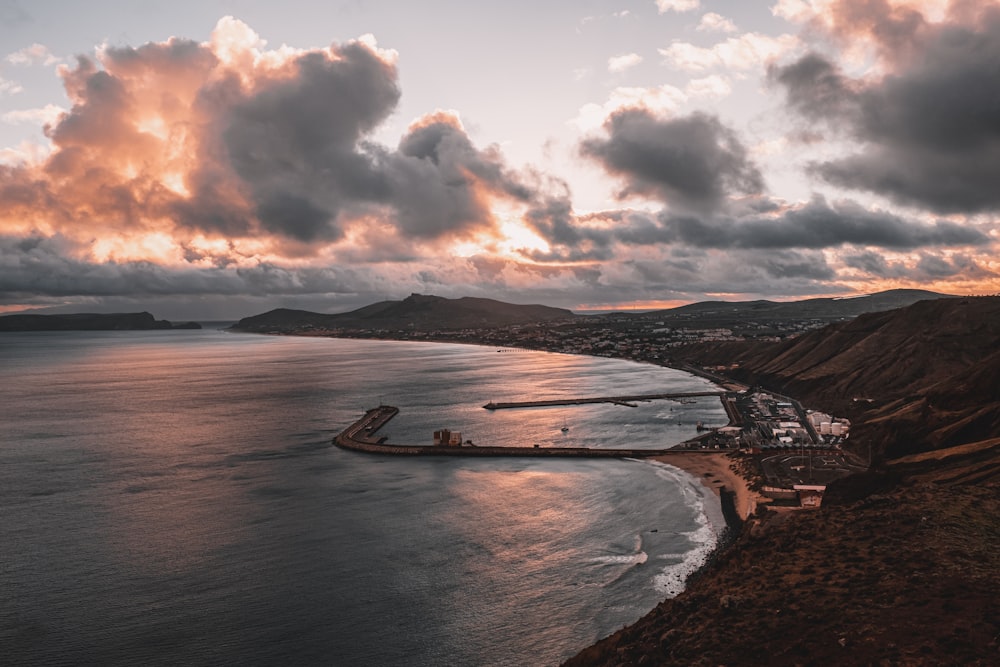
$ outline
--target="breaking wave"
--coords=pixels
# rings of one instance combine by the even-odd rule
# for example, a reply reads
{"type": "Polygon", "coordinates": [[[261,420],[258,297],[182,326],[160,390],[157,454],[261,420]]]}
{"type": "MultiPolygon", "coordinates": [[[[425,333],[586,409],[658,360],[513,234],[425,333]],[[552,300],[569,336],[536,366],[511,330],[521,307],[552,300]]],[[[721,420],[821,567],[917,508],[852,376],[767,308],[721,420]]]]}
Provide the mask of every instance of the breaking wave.
{"type": "Polygon", "coordinates": [[[693,530],[681,533],[689,540],[692,546],[685,553],[665,555],[661,558],[673,560],[679,558],[681,562],[674,562],[666,566],[661,572],[654,576],[653,584],[657,592],[668,597],[674,597],[684,590],[687,579],[703,565],[718,544],[721,527],[714,526],[706,511],[708,498],[711,493],[696,478],[680,469],[657,461],[646,462],[657,468],[657,476],[676,485],[681,491],[684,504],[694,510],[698,527],[693,530]]]}

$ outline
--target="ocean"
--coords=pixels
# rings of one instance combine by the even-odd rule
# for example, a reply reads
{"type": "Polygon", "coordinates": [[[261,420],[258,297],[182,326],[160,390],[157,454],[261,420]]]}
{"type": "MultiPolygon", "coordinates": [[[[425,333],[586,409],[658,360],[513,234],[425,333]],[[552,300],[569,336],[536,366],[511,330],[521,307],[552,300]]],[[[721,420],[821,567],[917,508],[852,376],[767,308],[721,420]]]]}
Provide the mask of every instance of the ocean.
{"type": "Polygon", "coordinates": [[[360,454],[331,446],[333,436],[377,403],[396,405],[402,411],[383,429],[392,443],[430,445],[434,429],[451,428],[477,444],[662,448],[694,435],[696,421],[722,426],[727,419],[716,398],[689,403],[654,401],[632,407],[605,404],[487,412],[485,402],[714,389],[707,381],[672,369],[603,358],[447,344],[261,336],[209,329],[186,331],[0,334],[0,650],[4,664],[199,665],[552,665],[645,614],[665,597],[676,594],[713,546],[724,523],[716,500],[693,478],[669,466],[642,461],[449,458],[418,459],[360,454]]]}

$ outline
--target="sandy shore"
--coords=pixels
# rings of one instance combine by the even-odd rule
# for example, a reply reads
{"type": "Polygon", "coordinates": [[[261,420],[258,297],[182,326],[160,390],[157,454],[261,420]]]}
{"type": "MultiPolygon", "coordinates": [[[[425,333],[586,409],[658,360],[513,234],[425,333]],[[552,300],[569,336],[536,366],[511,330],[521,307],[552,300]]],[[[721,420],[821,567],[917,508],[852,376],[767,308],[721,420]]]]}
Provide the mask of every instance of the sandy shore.
{"type": "Polygon", "coordinates": [[[755,510],[759,495],[750,489],[745,479],[730,468],[730,460],[727,454],[720,452],[718,453],[674,454],[656,457],[653,459],[682,469],[697,478],[718,496],[723,486],[736,493],[736,508],[741,518],[745,520],[755,510]]]}

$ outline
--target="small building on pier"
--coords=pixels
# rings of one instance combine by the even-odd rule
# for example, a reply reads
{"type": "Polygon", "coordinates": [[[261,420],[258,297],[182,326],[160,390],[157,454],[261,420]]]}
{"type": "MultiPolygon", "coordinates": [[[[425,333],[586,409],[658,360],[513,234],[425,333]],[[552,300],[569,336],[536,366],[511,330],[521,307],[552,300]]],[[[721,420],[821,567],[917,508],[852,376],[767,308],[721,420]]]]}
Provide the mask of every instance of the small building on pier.
{"type": "Polygon", "coordinates": [[[461,432],[453,431],[446,429],[434,430],[433,441],[434,446],[446,446],[457,447],[462,445],[462,436],[461,432]]]}

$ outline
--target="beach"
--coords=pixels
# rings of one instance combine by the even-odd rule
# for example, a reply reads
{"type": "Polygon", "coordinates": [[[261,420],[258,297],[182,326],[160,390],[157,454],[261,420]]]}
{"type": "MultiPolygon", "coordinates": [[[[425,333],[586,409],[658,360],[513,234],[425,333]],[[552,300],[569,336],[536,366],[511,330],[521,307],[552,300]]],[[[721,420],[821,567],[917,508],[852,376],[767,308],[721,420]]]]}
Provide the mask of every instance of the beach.
{"type": "Polygon", "coordinates": [[[751,489],[747,481],[730,467],[731,459],[727,453],[694,453],[686,454],[680,453],[654,457],[654,460],[677,467],[699,479],[703,485],[712,490],[720,498],[723,487],[735,493],[735,501],[736,509],[741,519],[746,520],[754,511],[760,496],[751,489]]]}

